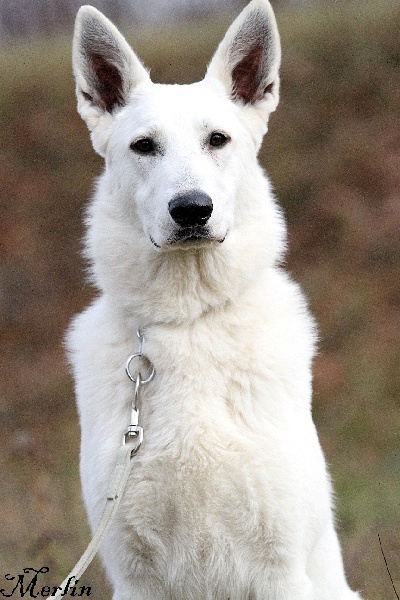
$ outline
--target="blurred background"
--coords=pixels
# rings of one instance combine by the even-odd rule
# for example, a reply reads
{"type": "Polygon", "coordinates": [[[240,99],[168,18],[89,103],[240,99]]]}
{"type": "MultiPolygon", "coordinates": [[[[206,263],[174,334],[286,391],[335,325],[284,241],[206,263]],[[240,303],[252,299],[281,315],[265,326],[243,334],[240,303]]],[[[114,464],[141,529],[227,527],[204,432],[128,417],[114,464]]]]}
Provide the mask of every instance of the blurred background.
{"type": "MultiPolygon", "coordinates": [[[[281,33],[283,48],[281,105],[272,118],[260,158],[271,178],[289,223],[288,269],[304,287],[320,328],[320,351],[315,363],[314,415],[337,493],[337,519],[349,581],[371,600],[387,600],[395,597],[379,545],[379,534],[395,585],[400,593],[400,63],[400,6],[398,0],[364,1],[273,1],[281,33]]],[[[10,589],[3,575],[22,573],[23,567],[50,567],[49,584],[58,584],[79,557],[89,539],[78,478],[79,430],[71,381],[63,349],[63,335],[71,317],[88,303],[95,293],[85,281],[81,247],[83,208],[103,164],[92,150],[85,125],[76,114],[70,50],[73,22],[79,0],[0,0],[0,446],[0,586],[10,589]]],[[[91,2],[119,25],[158,82],[190,82],[199,78],[229,23],[246,3],[239,0],[183,0],[111,1],[91,2]]],[[[111,595],[97,561],[82,579],[97,600],[108,600],[111,595]]]]}

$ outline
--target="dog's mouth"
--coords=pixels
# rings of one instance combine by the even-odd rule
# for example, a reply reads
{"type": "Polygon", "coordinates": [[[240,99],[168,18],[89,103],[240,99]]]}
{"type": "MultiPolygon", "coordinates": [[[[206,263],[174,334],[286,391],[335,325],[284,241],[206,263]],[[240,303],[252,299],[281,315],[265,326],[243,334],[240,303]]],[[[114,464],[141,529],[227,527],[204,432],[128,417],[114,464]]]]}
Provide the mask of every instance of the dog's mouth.
{"type": "MultiPolygon", "coordinates": [[[[211,243],[222,243],[225,239],[226,235],[222,238],[218,238],[212,235],[208,227],[200,227],[186,228],[181,228],[174,232],[174,234],[167,239],[164,245],[166,247],[196,247],[208,245],[211,243]]],[[[150,236],[151,241],[155,247],[160,248],[163,247],[159,244],[150,236]]]]}

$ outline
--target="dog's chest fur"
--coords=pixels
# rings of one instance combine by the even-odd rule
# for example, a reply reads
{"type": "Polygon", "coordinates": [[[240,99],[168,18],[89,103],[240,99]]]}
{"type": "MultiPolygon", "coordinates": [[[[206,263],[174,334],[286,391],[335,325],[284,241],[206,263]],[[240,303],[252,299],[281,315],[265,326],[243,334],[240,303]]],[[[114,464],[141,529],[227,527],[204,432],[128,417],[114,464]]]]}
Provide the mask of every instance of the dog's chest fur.
{"type": "MultiPolygon", "coordinates": [[[[249,580],[255,580],[254,570],[286,559],[291,545],[305,542],[295,539],[300,533],[296,523],[311,512],[306,492],[316,472],[323,477],[324,469],[310,413],[310,365],[313,349],[313,330],[297,287],[278,271],[271,269],[264,279],[245,293],[238,302],[210,312],[189,326],[149,325],[145,330],[145,353],[156,367],[156,378],[141,390],[140,421],[144,428],[145,440],[135,461],[120,513],[108,543],[109,550],[117,554],[126,553],[134,564],[126,567],[125,577],[133,578],[142,570],[150,570],[163,581],[180,582],[174,598],[184,597],[197,583],[204,593],[206,577],[216,599],[219,586],[226,592],[231,584],[244,590],[248,582],[235,580],[246,572],[249,580]],[[238,569],[237,561],[248,562],[248,569],[238,569]]],[[[133,384],[126,378],[123,368],[127,356],[136,350],[135,327],[103,297],[78,318],[70,336],[70,345],[77,359],[78,403],[82,428],[82,454],[81,463],[83,490],[92,526],[98,522],[118,446],[128,423],[133,384]]],[[[312,544],[312,531],[320,523],[313,522],[307,543],[312,544]]],[[[311,502],[319,503],[316,493],[311,502]]],[[[322,479],[320,489],[326,489],[322,479]]]]}

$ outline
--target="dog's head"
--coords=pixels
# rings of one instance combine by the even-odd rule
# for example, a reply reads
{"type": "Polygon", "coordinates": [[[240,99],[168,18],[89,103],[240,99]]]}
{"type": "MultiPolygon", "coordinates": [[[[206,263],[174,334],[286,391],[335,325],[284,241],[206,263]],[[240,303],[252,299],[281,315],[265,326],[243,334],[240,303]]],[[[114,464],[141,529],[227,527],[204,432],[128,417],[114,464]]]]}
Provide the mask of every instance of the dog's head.
{"type": "Polygon", "coordinates": [[[79,112],[88,125],[94,147],[105,159],[109,189],[118,190],[118,200],[127,214],[134,213],[141,226],[141,232],[154,250],[186,249],[222,244],[233,228],[237,219],[252,208],[242,198],[242,206],[237,206],[238,191],[245,177],[252,177],[251,169],[266,129],[269,115],[277,107],[279,91],[280,42],[273,12],[268,0],[252,0],[231,26],[217,50],[202,81],[194,84],[182,86],[154,84],[138,58],[114,25],[93,7],[85,6],[78,11],[74,40],[73,59],[79,112]]]}

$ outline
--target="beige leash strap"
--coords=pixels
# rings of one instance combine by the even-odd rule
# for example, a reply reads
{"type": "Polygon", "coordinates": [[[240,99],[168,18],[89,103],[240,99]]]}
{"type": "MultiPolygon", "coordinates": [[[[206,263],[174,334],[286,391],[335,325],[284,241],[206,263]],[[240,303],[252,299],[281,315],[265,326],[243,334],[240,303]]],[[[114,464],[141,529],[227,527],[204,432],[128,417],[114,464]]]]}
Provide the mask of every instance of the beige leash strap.
{"type": "Polygon", "coordinates": [[[99,523],[91,541],[80,559],[62,583],[53,597],[59,599],[66,595],[69,587],[74,586],[79,578],[85,571],[91,563],[108,531],[120,503],[131,469],[134,457],[138,451],[143,441],[143,429],[139,424],[139,413],[137,406],[140,387],[152,381],[155,375],[155,369],[143,354],[144,338],[143,334],[139,328],[136,333],[140,343],[138,352],[129,356],[125,368],[127,376],[135,385],[134,397],[131,406],[131,418],[129,427],[123,437],[123,442],[118,451],[116,464],[111,479],[107,493],[106,504],[99,523]],[[150,370],[146,377],[143,379],[139,370],[134,376],[131,371],[132,361],[145,359],[150,370]]]}
{"type": "Polygon", "coordinates": [[[63,597],[70,586],[75,585],[77,581],[89,566],[97,552],[114,518],[123,494],[133,462],[132,458],[136,453],[140,447],[140,443],[132,448],[132,443],[123,443],[118,452],[117,461],[107,493],[107,497],[106,504],[99,523],[93,537],[85,551],[75,566],[61,584],[54,598],[59,599],[63,597]]]}

